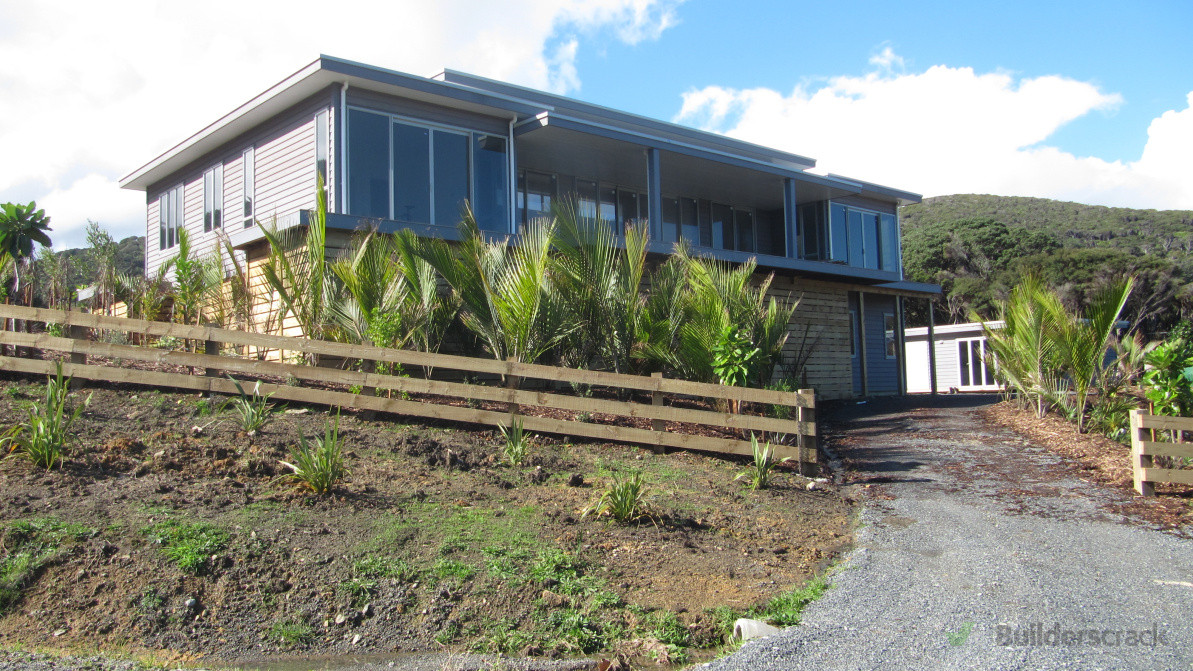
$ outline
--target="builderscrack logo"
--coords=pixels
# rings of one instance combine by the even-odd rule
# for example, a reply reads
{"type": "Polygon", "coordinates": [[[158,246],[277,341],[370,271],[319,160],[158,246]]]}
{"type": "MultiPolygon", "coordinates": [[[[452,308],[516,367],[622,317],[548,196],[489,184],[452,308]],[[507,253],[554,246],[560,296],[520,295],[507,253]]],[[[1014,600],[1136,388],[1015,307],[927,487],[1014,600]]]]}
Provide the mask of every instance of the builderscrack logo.
{"type": "Polygon", "coordinates": [[[1056,622],[1048,626],[1043,623],[1031,623],[1025,626],[1015,626],[1007,624],[999,624],[996,628],[996,645],[1007,646],[1025,646],[1030,647],[1043,646],[1140,647],[1153,648],[1170,644],[1167,630],[1160,629],[1154,622],[1149,628],[1142,629],[1085,627],[1081,628],[1067,628],[1056,622]]]}

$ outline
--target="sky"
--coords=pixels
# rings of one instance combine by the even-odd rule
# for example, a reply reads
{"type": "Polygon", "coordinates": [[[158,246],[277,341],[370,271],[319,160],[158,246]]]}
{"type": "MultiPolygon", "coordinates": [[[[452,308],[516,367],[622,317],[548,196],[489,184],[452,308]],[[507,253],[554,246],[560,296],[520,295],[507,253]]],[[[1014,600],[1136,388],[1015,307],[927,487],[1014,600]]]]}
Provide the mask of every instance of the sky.
{"type": "Polygon", "coordinates": [[[119,179],[324,53],[428,77],[447,67],[571,96],[582,100],[727,135],[815,158],[818,172],[840,174],[929,196],[968,193],[1042,197],[1100,205],[1193,210],[1193,1],[1177,0],[1050,2],[869,1],[565,0],[326,2],[211,1],[201,4],[136,1],[0,1],[0,202],[36,202],[51,216],[55,248],[82,247],[87,220],[97,221],[117,238],[145,234],[144,193],[119,189],[119,179]]]}

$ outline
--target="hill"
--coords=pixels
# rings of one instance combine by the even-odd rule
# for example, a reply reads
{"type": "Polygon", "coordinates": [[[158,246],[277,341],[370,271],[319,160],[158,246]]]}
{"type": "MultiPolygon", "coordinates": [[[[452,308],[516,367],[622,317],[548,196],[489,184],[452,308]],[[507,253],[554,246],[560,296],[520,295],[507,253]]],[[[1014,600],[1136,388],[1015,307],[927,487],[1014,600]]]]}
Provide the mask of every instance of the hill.
{"type": "MultiPolygon", "coordinates": [[[[1193,211],[1116,208],[1034,198],[963,194],[930,198],[901,210],[905,273],[910,280],[941,283],[944,293],[936,305],[939,321],[968,321],[973,313],[983,318],[995,318],[996,304],[1026,273],[1038,273],[1074,307],[1081,307],[1090,295],[1126,275],[1136,276],[1138,284],[1124,316],[1148,333],[1164,332],[1193,311],[1193,211]]],[[[913,324],[926,323],[925,307],[908,313],[913,324]]]]}

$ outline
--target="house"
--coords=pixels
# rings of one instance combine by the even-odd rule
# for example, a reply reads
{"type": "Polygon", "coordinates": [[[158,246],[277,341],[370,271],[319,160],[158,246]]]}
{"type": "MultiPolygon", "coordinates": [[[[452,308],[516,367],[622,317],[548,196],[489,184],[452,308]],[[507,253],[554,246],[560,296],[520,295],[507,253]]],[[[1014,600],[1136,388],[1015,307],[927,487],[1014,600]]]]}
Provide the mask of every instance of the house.
{"type": "MultiPolygon", "coordinates": [[[[934,326],[931,332],[928,327],[906,328],[905,347],[908,374],[907,393],[931,393],[935,382],[935,393],[964,392],[995,392],[1003,389],[996,379],[982,323],[981,322],[934,326]]],[[[1003,321],[993,321],[985,324],[992,329],[1002,329],[1003,321]]]]}
{"type": "Polygon", "coordinates": [[[328,201],[328,247],[342,247],[353,230],[369,222],[387,231],[409,228],[421,235],[454,239],[462,204],[469,202],[483,231],[496,237],[516,233],[522,222],[550,211],[552,201],[564,196],[575,198],[582,214],[615,226],[631,221],[649,222],[653,252],[668,253],[678,239],[688,241],[696,252],[736,263],[756,256],[761,271],[776,273],[773,291],[802,298],[787,349],[791,358],[806,352],[805,380],[827,398],[904,391],[903,300],[932,296],[939,288],[902,279],[898,206],[919,201],[919,195],[836,175],[813,175],[814,159],[452,70],[427,78],[323,56],[123,178],[122,187],[147,193],[146,270],[153,272],[176,252],[180,230],[187,229],[193,248],[203,254],[225,235],[251,265],[266,254],[260,222],[273,222],[280,228],[302,225],[316,204],[316,183],[323,183],[328,201]]]}

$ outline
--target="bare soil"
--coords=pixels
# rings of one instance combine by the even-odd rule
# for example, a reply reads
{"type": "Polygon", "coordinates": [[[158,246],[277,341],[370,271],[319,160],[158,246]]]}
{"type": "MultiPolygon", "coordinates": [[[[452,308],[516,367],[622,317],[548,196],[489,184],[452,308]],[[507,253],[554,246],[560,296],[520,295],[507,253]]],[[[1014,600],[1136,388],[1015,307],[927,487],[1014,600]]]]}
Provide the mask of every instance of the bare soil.
{"type": "MultiPolygon", "coordinates": [[[[14,523],[53,520],[80,525],[87,531],[62,539],[60,549],[0,620],[0,639],[8,645],[150,654],[163,661],[231,664],[310,656],[476,650],[536,656],[570,656],[585,652],[553,614],[573,616],[607,634],[600,655],[618,647],[664,659],[677,652],[659,644],[659,623],[668,612],[688,631],[694,660],[711,654],[725,632],[726,607],[740,611],[800,584],[847,546],[853,509],[831,485],[807,490],[807,480],[784,465],[772,489],[753,493],[734,479],[744,460],[689,453],[661,454],[626,446],[538,437],[524,467],[500,464],[500,436],[488,431],[410,423],[398,416],[343,414],[338,423],[351,474],[329,498],[311,496],[287,481],[283,464],[300,435],[321,435],[331,418],[324,409],[290,405],[254,437],[240,431],[232,409],[201,414],[225,400],[118,385],[89,385],[74,397],[92,396],[61,468],[46,473],[17,458],[0,461],[0,520],[6,531],[1,559],[15,548],[14,523]],[[148,529],[169,522],[207,522],[231,534],[226,546],[189,573],[167,558],[148,529]],[[647,476],[651,517],[627,526],[581,516],[615,474],[637,469],[647,476]],[[533,569],[549,556],[566,556],[583,578],[586,591],[568,594],[552,579],[535,579],[533,569]],[[359,562],[372,557],[406,563],[412,573],[362,579],[359,562]]],[[[12,425],[43,392],[42,380],[0,379],[0,425],[12,425]]]]}

